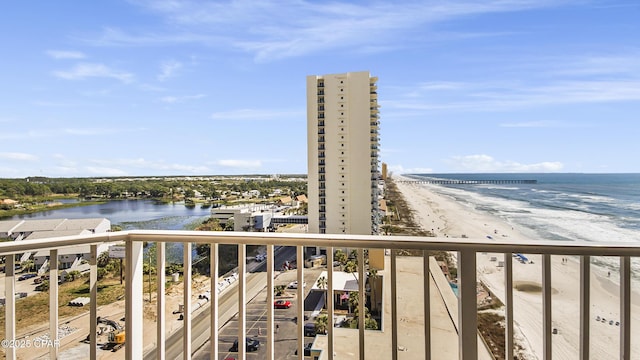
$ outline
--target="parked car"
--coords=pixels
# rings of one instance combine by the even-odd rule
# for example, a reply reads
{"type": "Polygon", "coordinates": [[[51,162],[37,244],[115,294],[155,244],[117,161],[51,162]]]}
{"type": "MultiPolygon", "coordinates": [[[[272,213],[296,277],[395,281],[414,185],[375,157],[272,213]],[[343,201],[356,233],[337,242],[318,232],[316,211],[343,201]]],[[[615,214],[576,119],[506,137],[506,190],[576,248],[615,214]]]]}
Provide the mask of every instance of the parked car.
{"type": "MultiPolygon", "coordinates": [[[[311,356],[311,353],[312,343],[307,343],[304,348],[304,356],[311,356]]],[[[298,354],[298,350],[296,350],[295,353],[296,356],[298,354]]]]}
{"type": "Polygon", "coordinates": [[[36,284],[40,284],[41,283],[45,280],[47,280],[50,278],[47,276],[40,276],[42,277],[38,277],[34,279],[34,283],[36,284]]]}
{"type": "MultiPolygon", "coordinates": [[[[297,289],[298,287],[298,281],[294,281],[290,283],[289,283],[287,287],[287,288],[292,289],[297,289]]],[[[303,282],[303,288],[306,287],[306,282],[303,282]]]]}
{"type": "Polygon", "coordinates": [[[18,279],[19,281],[23,281],[32,278],[37,277],[37,274],[33,273],[29,273],[27,274],[21,275],[18,279]]]}
{"type": "Polygon", "coordinates": [[[274,308],[279,309],[287,309],[291,307],[292,305],[292,303],[290,301],[286,300],[278,300],[274,301],[274,308]]]}
{"type": "MultiPolygon", "coordinates": [[[[255,351],[257,351],[260,345],[260,344],[259,340],[252,338],[246,338],[246,351],[250,352],[255,351]]],[[[231,352],[237,352],[238,350],[238,340],[236,339],[233,344],[232,347],[228,350],[231,352]]]]}
{"type": "Polygon", "coordinates": [[[327,334],[326,330],[323,332],[321,332],[317,331],[317,330],[314,323],[306,323],[304,326],[304,336],[314,337],[317,334],[327,334]]]}
{"type": "Polygon", "coordinates": [[[304,336],[312,337],[316,335],[317,334],[316,330],[315,325],[314,323],[306,323],[304,326],[304,336]]]}
{"type": "Polygon", "coordinates": [[[211,294],[210,291],[207,291],[199,295],[198,298],[201,299],[206,299],[208,302],[211,298],[211,294]]]}

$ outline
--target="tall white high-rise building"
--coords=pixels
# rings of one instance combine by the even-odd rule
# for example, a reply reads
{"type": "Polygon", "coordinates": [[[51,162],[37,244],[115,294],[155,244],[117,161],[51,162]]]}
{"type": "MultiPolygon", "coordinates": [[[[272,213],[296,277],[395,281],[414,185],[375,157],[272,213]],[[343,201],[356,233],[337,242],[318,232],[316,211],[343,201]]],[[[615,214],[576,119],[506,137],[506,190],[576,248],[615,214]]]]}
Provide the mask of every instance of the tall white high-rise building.
{"type": "Polygon", "coordinates": [[[378,133],[379,121],[376,86],[377,78],[371,77],[368,71],[307,77],[307,121],[308,143],[308,220],[310,233],[374,234],[378,232],[377,216],[378,208],[378,180],[380,175],[378,166],[379,138],[378,133]]]}

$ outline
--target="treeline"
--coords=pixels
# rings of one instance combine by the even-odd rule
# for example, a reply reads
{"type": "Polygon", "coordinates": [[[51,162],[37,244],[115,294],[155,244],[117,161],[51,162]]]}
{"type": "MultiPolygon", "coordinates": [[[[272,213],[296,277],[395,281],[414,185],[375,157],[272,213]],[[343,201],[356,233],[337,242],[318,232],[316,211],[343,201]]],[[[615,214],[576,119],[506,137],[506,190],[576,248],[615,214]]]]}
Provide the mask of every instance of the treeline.
{"type": "Polygon", "coordinates": [[[96,197],[113,199],[120,198],[161,198],[192,197],[197,190],[203,197],[212,199],[230,192],[242,193],[251,190],[259,190],[262,196],[271,193],[276,189],[285,190],[287,194],[296,195],[307,194],[306,181],[288,181],[269,179],[261,180],[240,180],[236,179],[220,180],[208,180],[144,179],[122,179],[116,178],[102,179],[80,178],[56,178],[36,177],[38,178],[14,179],[0,179],[0,199],[7,198],[18,199],[26,197],[46,197],[54,195],[73,196],[84,198],[96,197]]]}

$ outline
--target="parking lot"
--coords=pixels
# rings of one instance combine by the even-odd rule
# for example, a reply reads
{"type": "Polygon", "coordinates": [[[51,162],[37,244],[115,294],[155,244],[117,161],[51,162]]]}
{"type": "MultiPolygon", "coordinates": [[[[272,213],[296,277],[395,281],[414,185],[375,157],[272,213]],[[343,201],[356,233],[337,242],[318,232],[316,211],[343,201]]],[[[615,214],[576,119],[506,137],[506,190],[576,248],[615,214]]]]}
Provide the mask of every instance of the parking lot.
{"type": "MultiPolygon", "coordinates": [[[[297,324],[296,309],[299,303],[294,289],[288,289],[284,296],[276,298],[290,301],[293,305],[287,309],[274,309],[274,326],[276,327],[274,339],[274,352],[277,359],[295,358],[297,346],[296,328],[297,324]]],[[[267,308],[266,299],[266,288],[248,302],[246,309],[247,338],[256,338],[260,342],[259,351],[247,352],[247,359],[266,359],[266,315],[267,308]]],[[[230,351],[238,332],[237,315],[230,321],[219,332],[219,359],[237,358],[237,352],[230,351]]],[[[310,289],[323,269],[305,269],[304,278],[306,285],[304,290],[305,298],[309,294],[310,289]]],[[[295,280],[296,271],[288,271],[280,274],[274,281],[274,285],[286,285],[295,280]]],[[[208,341],[201,349],[194,354],[194,359],[210,359],[209,346],[208,341]]],[[[311,315],[313,309],[309,309],[308,303],[305,307],[305,316],[311,315]]],[[[314,341],[312,337],[305,337],[305,345],[314,341]]],[[[308,319],[306,323],[312,323],[314,319],[308,319]]]]}

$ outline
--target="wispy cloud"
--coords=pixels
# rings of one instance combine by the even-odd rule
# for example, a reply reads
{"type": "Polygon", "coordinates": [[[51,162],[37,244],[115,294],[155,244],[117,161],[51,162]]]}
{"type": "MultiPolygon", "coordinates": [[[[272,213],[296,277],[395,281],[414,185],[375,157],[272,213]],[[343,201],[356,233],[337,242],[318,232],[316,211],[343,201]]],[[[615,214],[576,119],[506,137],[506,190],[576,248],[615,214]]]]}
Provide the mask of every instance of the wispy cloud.
{"type": "Polygon", "coordinates": [[[172,61],[167,61],[162,63],[160,66],[160,74],[156,77],[160,81],[164,81],[171,77],[175,76],[176,72],[182,68],[183,64],[177,61],[171,60],[172,61]]]}
{"type": "Polygon", "coordinates": [[[206,97],[206,95],[202,94],[198,94],[194,95],[174,96],[165,96],[160,99],[160,101],[171,104],[180,103],[181,103],[192,100],[196,100],[201,99],[206,97]]]}
{"type": "Polygon", "coordinates": [[[58,138],[66,136],[99,136],[110,135],[120,133],[132,133],[145,131],[148,129],[141,127],[123,127],[101,128],[50,128],[42,127],[36,130],[30,130],[22,132],[4,132],[0,133],[0,140],[30,140],[46,138],[58,138]]]}
{"type": "Polygon", "coordinates": [[[228,43],[228,39],[211,34],[200,34],[196,32],[187,31],[177,34],[173,32],[165,32],[138,34],[129,34],[122,30],[117,28],[108,27],[103,29],[102,35],[95,37],[77,37],[77,40],[95,46],[127,46],[131,47],[150,46],[164,46],[170,44],[187,44],[196,43],[206,45],[212,45],[220,43],[228,43]]]}
{"type": "MultiPolygon", "coordinates": [[[[119,29],[107,28],[99,37],[85,40],[95,45],[108,45],[133,46],[196,42],[208,45],[220,45],[241,50],[250,54],[258,61],[265,61],[309,54],[332,49],[345,49],[356,52],[387,51],[398,47],[395,39],[418,26],[427,25],[467,16],[505,12],[513,12],[560,5],[567,1],[535,0],[514,0],[510,1],[494,0],[483,1],[429,2],[402,1],[391,3],[382,2],[350,3],[302,1],[298,0],[247,2],[239,1],[214,2],[158,0],[136,1],[136,3],[162,16],[171,27],[171,31],[164,30],[142,34],[129,34],[119,29]]],[[[473,36],[500,36],[500,34],[489,34],[473,34],[473,36]]],[[[437,36],[428,33],[421,39],[430,37],[437,41],[437,36]]]]}
{"type": "Polygon", "coordinates": [[[551,161],[529,164],[524,164],[510,160],[504,161],[499,161],[488,155],[482,154],[474,154],[476,155],[456,156],[451,157],[448,161],[453,168],[459,171],[472,172],[557,172],[562,170],[564,166],[561,162],[551,161]]]}
{"type": "Polygon", "coordinates": [[[11,152],[0,152],[0,158],[7,160],[18,161],[37,161],[38,157],[34,155],[25,153],[11,152]]]}
{"type": "Polygon", "coordinates": [[[438,110],[471,111],[501,111],[540,106],[568,104],[597,103],[632,101],[640,101],[640,79],[620,80],[608,80],[586,79],[577,81],[552,81],[546,84],[514,83],[493,84],[488,82],[462,85],[457,89],[449,88],[450,92],[443,94],[443,89],[425,88],[421,84],[389,100],[380,101],[385,109],[395,111],[413,111],[415,115],[438,110]]]}
{"type": "Polygon", "coordinates": [[[92,167],[95,169],[107,169],[118,170],[126,174],[127,170],[136,169],[132,173],[156,172],[157,171],[168,173],[202,174],[211,173],[211,169],[209,167],[201,165],[192,165],[180,163],[167,163],[163,161],[155,161],[142,158],[133,158],[131,159],[122,158],[118,159],[94,159],[90,161],[98,166],[92,167]]]}
{"type": "Polygon", "coordinates": [[[53,72],[53,75],[57,77],[70,80],[74,80],[90,78],[111,78],[116,79],[124,83],[130,83],[134,78],[133,74],[126,72],[113,69],[103,64],[95,63],[80,63],[71,69],[65,71],[61,70],[53,72]]]}
{"type": "Polygon", "coordinates": [[[420,174],[429,173],[433,173],[433,169],[429,168],[416,167],[412,168],[405,168],[401,165],[392,165],[387,169],[391,172],[399,174],[415,174],[422,173],[420,174]]]}
{"type": "Polygon", "coordinates": [[[229,159],[225,160],[220,160],[213,163],[216,165],[222,167],[228,168],[251,169],[257,169],[262,167],[262,164],[260,160],[240,160],[229,159]]]}
{"type": "Polygon", "coordinates": [[[636,78],[640,71],[640,63],[638,60],[640,53],[637,49],[625,54],[615,54],[595,56],[591,55],[570,59],[561,60],[556,58],[547,59],[547,62],[554,65],[549,72],[553,75],[570,76],[605,76],[608,78],[615,77],[615,75],[622,75],[622,78],[627,78],[629,74],[634,74],[636,78]]]}
{"type": "Polygon", "coordinates": [[[100,167],[88,166],[90,167],[86,167],[87,172],[94,175],[99,176],[124,176],[128,175],[127,172],[121,169],[116,168],[100,167]]]}
{"type": "Polygon", "coordinates": [[[283,111],[267,109],[239,109],[230,111],[213,113],[211,116],[212,119],[231,120],[253,120],[280,119],[305,116],[302,110],[298,111],[298,110],[283,111]]]}
{"type": "Polygon", "coordinates": [[[49,50],[45,52],[49,56],[55,59],[83,59],[87,57],[84,53],[77,51],[52,50],[49,50]]]}
{"type": "Polygon", "coordinates": [[[499,124],[500,127],[513,128],[578,128],[591,127],[595,125],[589,124],[583,122],[579,123],[562,121],[550,121],[531,121],[513,122],[503,123],[499,124]]]}
{"type": "Polygon", "coordinates": [[[63,133],[71,135],[86,136],[103,135],[116,133],[121,131],[111,128],[67,128],[63,129],[63,133]]]}

